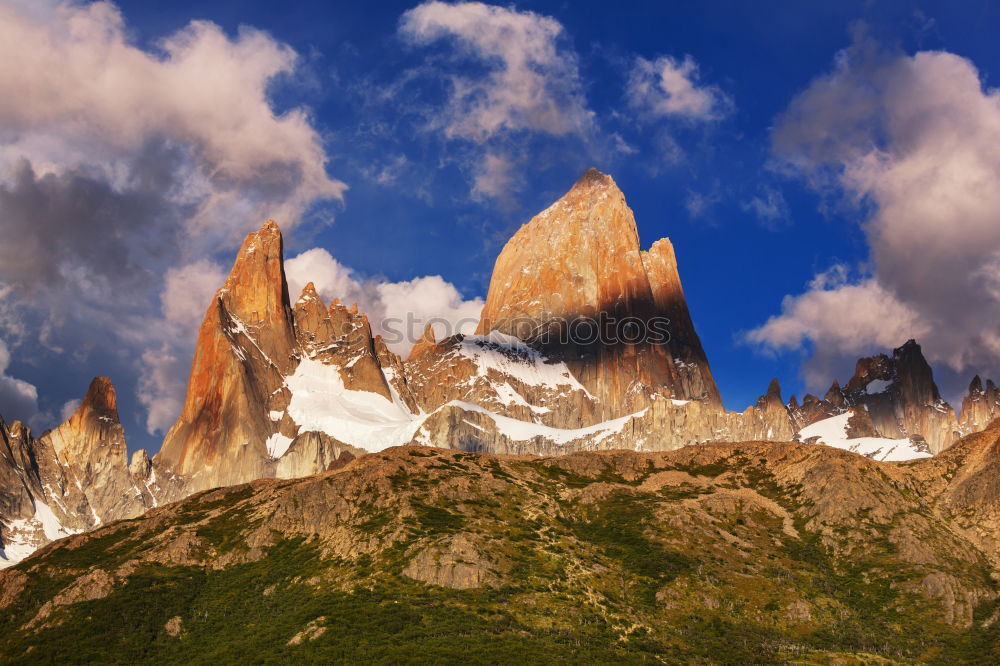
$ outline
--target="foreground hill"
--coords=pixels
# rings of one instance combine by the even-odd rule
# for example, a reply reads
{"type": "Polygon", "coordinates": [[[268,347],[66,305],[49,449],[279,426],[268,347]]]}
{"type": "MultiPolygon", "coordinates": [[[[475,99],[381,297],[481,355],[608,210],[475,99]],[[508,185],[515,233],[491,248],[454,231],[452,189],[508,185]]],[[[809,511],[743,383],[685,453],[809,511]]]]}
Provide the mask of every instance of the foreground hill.
{"type": "Polygon", "coordinates": [[[1000,428],[999,422],[936,457],[904,463],[882,463],[833,448],[793,443],[713,443],[667,452],[583,452],[555,458],[492,455],[422,447],[399,447],[355,459],[339,469],[297,480],[266,479],[208,492],[50,544],[0,576],[0,657],[3,661],[146,663],[393,661],[608,661],[714,663],[829,662],[850,656],[869,663],[953,661],[995,663],[1000,660],[997,586],[1000,428]]]}

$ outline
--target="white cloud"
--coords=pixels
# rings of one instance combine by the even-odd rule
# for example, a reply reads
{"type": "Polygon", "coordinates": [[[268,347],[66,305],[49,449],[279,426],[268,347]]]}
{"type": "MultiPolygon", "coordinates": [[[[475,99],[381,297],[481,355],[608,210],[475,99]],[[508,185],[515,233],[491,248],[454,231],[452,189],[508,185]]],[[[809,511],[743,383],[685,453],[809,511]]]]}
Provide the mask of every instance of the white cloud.
{"type": "Polygon", "coordinates": [[[626,89],[627,98],[631,107],[650,117],[674,117],[702,121],[714,120],[729,113],[732,102],[717,86],[699,84],[699,69],[697,63],[689,55],[680,61],[669,56],[661,56],[653,61],[638,56],[629,77],[626,89]]]}
{"type": "MultiPolygon", "coordinates": [[[[403,338],[398,342],[391,342],[392,338],[387,337],[391,347],[399,353],[407,353],[414,342],[422,335],[425,324],[432,323],[438,338],[459,333],[468,335],[474,333],[484,304],[482,298],[464,299],[456,287],[435,274],[397,283],[386,282],[379,284],[377,288],[384,317],[404,322],[403,329],[395,329],[401,332],[403,338]]],[[[384,326],[388,336],[392,331],[388,322],[384,326]]]]}
{"type": "Polygon", "coordinates": [[[199,202],[189,226],[238,225],[241,232],[251,223],[227,221],[223,213],[239,211],[249,220],[275,215],[293,227],[307,206],[318,198],[341,198],[345,186],[325,173],[325,154],[305,109],[293,109],[279,116],[272,111],[265,90],[270,79],[293,71],[298,56],[291,49],[258,30],[244,27],[233,41],[211,22],[195,21],[159,43],[160,54],[144,51],[131,44],[120,11],[108,1],[88,4],[60,3],[45,17],[0,5],[0,124],[6,159],[29,157],[41,173],[61,171],[68,164],[87,163],[104,171],[105,179],[117,187],[125,186],[130,171],[125,164],[150,140],[169,140],[187,147],[191,161],[182,190],[171,194],[184,199],[193,187],[199,202]]]}
{"type": "Polygon", "coordinates": [[[0,339],[0,414],[7,423],[16,419],[25,422],[30,421],[38,412],[38,394],[35,386],[27,382],[7,374],[11,359],[9,349],[4,341],[0,339]]]}
{"type": "Polygon", "coordinates": [[[146,410],[146,428],[149,433],[165,432],[180,414],[189,371],[192,346],[202,321],[215,293],[225,280],[226,272],[219,266],[205,258],[187,265],[169,269],[165,276],[161,300],[162,316],[153,318],[143,329],[152,332],[144,343],[158,343],[142,352],[138,392],[138,399],[146,410]]]}
{"type": "Polygon", "coordinates": [[[751,339],[777,347],[796,347],[806,338],[827,351],[849,352],[866,343],[886,347],[917,336],[929,360],[945,363],[954,372],[1000,374],[1000,316],[997,261],[1000,238],[1000,91],[985,88],[978,72],[971,61],[948,52],[921,52],[911,56],[884,53],[864,38],[837,56],[835,71],[814,81],[789,107],[774,128],[774,153],[826,193],[831,185],[871,213],[863,227],[870,247],[870,277],[833,285],[816,283],[805,294],[785,300],[782,314],[750,334],[751,339]]]}
{"type": "Polygon", "coordinates": [[[474,198],[487,198],[500,199],[508,196],[514,191],[515,179],[513,172],[515,167],[514,162],[508,156],[488,153],[484,157],[475,175],[472,193],[474,198]]]}
{"type": "Polygon", "coordinates": [[[178,268],[170,268],[165,277],[165,286],[161,297],[163,314],[167,322],[175,325],[181,331],[196,331],[212,301],[212,297],[225,280],[227,274],[220,266],[206,259],[178,268]]]}
{"type": "Polygon", "coordinates": [[[428,112],[427,128],[450,141],[462,141],[461,149],[448,151],[473,181],[472,195],[476,198],[504,198],[522,182],[514,176],[515,169],[525,161],[512,158],[514,145],[521,147],[533,137],[591,141],[596,131],[593,112],[588,108],[579,71],[578,59],[558,21],[540,14],[476,2],[450,4],[432,0],[406,12],[400,19],[399,34],[410,43],[421,47],[443,42],[449,46],[446,57],[430,57],[417,73],[447,87],[446,100],[428,112]]]}
{"type": "Polygon", "coordinates": [[[773,230],[778,228],[790,219],[790,214],[787,203],[781,191],[764,185],[759,192],[741,205],[742,209],[747,212],[752,212],[765,227],[773,230]]]}
{"type": "Polygon", "coordinates": [[[63,404],[60,410],[60,416],[61,422],[66,422],[76,411],[81,403],[81,399],[71,399],[63,404]]]}
{"type": "Polygon", "coordinates": [[[882,349],[896,347],[908,338],[916,336],[921,338],[929,332],[917,313],[909,309],[871,278],[848,283],[846,267],[839,265],[817,276],[810,284],[810,289],[802,295],[784,297],[781,315],[771,317],[764,325],[748,334],[748,339],[752,342],[799,350],[807,340],[817,346],[858,355],[874,346],[882,349]]]}
{"type": "Polygon", "coordinates": [[[142,373],[139,380],[138,397],[147,410],[146,419],[146,429],[151,434],[158,432],[163,433],[176,421],[182,409],[190,366],[191,355],[186,352],[185,346],[163,342],[159,348],[148,349],[141,355],[142,373]]]}
{"type": "Polygon", "coordinates": [[[451,86],[450,98],[440,118],[441,127],[449,138],[462,138],[482,143],[501,132],[527,130],[559,135],[587,132],[591,127],[593,113],[587,109],[581,86],[576,55],[558,44],[564,33],[562,25],[553,18],[534,13],[475,2],[451,4],[433,1],[425,3],[406,12],[401,19],[399,33],[416,44],[425,45],[444,39],[455,40],[458,59],[474,60],[489,69],[488,77],[472,77],[452,72],[448,75],[451,86]]]}
{"type": "Polygon", "coordinates": [[[68,2],[0,3],[0,207],[4,212],[5,238],[0,247],[0,328],[22,344],[29,342],[27,332],[52,351],[85,354],[94,347],[138,365],[141,402],[149,409],[148,427],[161,430],[178,412],[196,327],[222,273],[211,259],[218,252],[227,252],[269,216],[280,220],[286,231],[301,223],[306,214],[329,218],[329,205],[342,199],[346,186],[326,172],[327,155],[308,108],[299,107],[276,113],[268,93],[273,81],[295,73],[300,60],[293,50],[260,30],[244,26],[232,37],[210,22],[194,21],[146,49],[137,46],[119,9],[109,2],[68,2]]]}
{"type": "Polygon", "coordinates": [[[425,324],[432,322],[439,337],[459,333],[470,334],[474,332],[484,303],[481,298],[465,299],[456,287],[439,276],[422,276],[409,281],[393,282],[378,279],[364,280],[337,260],[324,248],[312,248],[285,262],[285,267],[291,298],[295,300],[308,282],[313,282],[316,289],[327,304],[337,297],[346,305],[357,303],[360,310],[368,315],[374,333],[383,335],[392,350],[404,356],[422,334],[425,324]]]}
{"type": "Polygon", "coordinates": [[[322,248],[313,248],[285,261],[285,271],[291,300],[295,301],[307,283],[312,282],[320,295],[328,304],[337,297],[345,304],[358,303],[367,307],[370,303],[371,297],[367,292],[362,280],[356,278],[353,270],[343,265],[326,250],[322,248]]]}

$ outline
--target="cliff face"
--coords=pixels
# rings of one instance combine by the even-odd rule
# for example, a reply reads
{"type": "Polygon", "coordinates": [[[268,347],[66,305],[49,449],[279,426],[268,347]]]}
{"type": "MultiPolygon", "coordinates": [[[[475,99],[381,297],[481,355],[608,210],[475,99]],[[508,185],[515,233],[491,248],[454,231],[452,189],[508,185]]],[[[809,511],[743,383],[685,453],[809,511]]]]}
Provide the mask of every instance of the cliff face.
{"type": "Polygon", "coordinates": [[[688,313],[669,242],[662,242],[647,253],[641,252],[634,216],[612,178],[593,169],[587,172],[565,196],[521,227],[508,242],[497,259],[477,334],[498,331],[535,344],[549,356],[563,361],[598,402],[597,418],[604,420],[625,415],[646,406],[654,392],[674,399],[704,399],[722,405],[688,313]],[[673,346],[649,337],[665,333],[673,337],[673,346]],[[655,329],[654,318],[671,319],[655,329]]]}
{"type": "Polygon", "coordinates": [[[980,377],[976,375],[970,384],[968,394],[963,400],[959,421],[959,429],[964,434],[977,432],[988,426],[992,421],[1000,416],[1000,390],[989,378],[984,385],[980,377]]]}
{"type": "Polygon", "coordinates": [[[0,565],[8,565],[21,559],[44,543],[118,519],[135,517],[156,504],[157,484],[151,466],[137,463],[145,458],[145,452],[137,451],[130,469],[123,430],[118,417],[115,389],[107,378],[99,377],[94,379],[80,405],[68,421],[37,439],[18,421],[8,425],[0,421],[0,565]]]}
{"type": "Polygon", "coordinates": [[[857,361],[854,375],[843,388],[836,380],[822,399],[807,394],[801,404],[788,404],[795,426],[800,431],[819,422],[849,413],[851,417],[849,435],[854,438],[871,437],[912,441],[917,449],[937,453],[947,448],[958,438],[960,430],[954,411],[941,397],[933,378],[933,373],[916,341],[910,340],[889,355],[883,354],[862,358],[857,361]]]}
{"type": "Polygon", "coordinates": [[[215,295],[199,331],[185,402],[178,422],[169,430],[155,459],[158,464],[188,478],[192,490],[225,485],[270,475],[267,442],[274,436],[292,436],[290,424],[270,419],[271,412],[282,413],[290,399],[283,378],[294,370],[298,361],[295,328],[284,275],[282,235],[277,225],[269,220],[260,230],[247,236],[225,283],[215,295]]]}

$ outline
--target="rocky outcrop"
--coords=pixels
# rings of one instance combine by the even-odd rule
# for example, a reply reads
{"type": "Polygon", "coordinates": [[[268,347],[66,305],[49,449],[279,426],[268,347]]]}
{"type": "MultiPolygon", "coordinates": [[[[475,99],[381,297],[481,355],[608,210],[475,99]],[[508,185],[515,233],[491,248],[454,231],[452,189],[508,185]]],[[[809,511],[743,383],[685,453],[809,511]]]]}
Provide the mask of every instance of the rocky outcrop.
{"type": "Polygon", "coordinates": [[[1000,391],[993,381],[988,378],[984,386],[980,377],[976,375],[970,384],[968,394],[963,400],[959,420],[959,429],[961,433],[966,434],[977,432],[983,429],[1000,416],[1000,391]]]}
{"type": "Polygon", "coordinates": [[[115,389],[108,378],[98,376],[92,382],[80,405],[66,422],[36,439],[19,421],[7,426],[0,421],[0,543],[2,549],[0,564],[8,565],[21,559],[47,542],[118,519],[135,517],[156,504],[159,491],[154,470],[142,452],[137,452],[129,466],[123,428],[119,420],[115,389]]]}
{"type": "Polygon", "coordinates": [[[662,244],[642,254],[634,216],[612,177],[591,169],[558,201],[516,231],[497,258],[477,333],[501,332],[536,345],[550,357],[564,362],[598,403],[593,420],[617,418],[645,407],[654,393],[677,399],[720,400],[685,305],[670,244],[662,244]],[[674,349],[667,342],[671,331],[666,320],[672,316],[681,323],[674,349]]]}
{"type": "Polygon", "coordinates": [[[908,439],[934,453],[940,452],[952,444],[960,434],[954,410],[941,397],[933,378],[933,373],[916,341],[909,340],[890,355],[880,354],[859,359],[854,374],[844,388],[836,379],[822,400],[807,394],[801,405],[791,401],[788,406],[796,431],[833,417],[851,412],[849,437],[877,437],[891,439],[908,439]]]}
{"type": "Polygon", "coordinates": [[[290,398],[283,379],[294,370],[298,359],[295,326],[284,274],[282,236],[277,224],[270,220],[259,231],[247,235],[228,278],[213,298],[199,332],[182,415],[169,431],[155,460],[159,465],[188,479],[188,491],[230,484],[270,475],[267,443],[273,436],[294,437],[294,424],[285,419],[275,422],[269,414],[284,412],[290,398]]]}

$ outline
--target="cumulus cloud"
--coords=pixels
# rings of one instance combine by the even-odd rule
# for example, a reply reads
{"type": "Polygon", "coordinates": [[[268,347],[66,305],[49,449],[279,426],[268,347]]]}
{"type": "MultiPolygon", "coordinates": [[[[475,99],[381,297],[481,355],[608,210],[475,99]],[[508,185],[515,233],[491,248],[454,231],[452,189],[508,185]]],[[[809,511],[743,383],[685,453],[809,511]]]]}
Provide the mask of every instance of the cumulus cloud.
{"type": "Polygon", "coordinates": [[[472,172],[475,196],[503,196],[510,183],[511,157],[502,155],[497,146],[528,134],[562,137],[586,137],[594,131],[594,114],[588,107],[582,86],[577,55],[566,42],[563,26],[553,18],[532,12],[474,2],[450,4],[432,0],[404,13],[399,24],[399,34],[413,45],[428,46],[442,41],[451,47],[447,57],[427,66],[425,71],[448,87],[447,101],[431,115],[428,128],[441,132],[448,140],[461,140],[474,146],[466,168],[472,172]]]}
{"type": "Polygon", "coordinates": [[[714,120],[728,113],[733,103],[717,86],[700,85],[698,64],[688,55],[681,61],[666,55],[653,60],[637,57],[629,77],[626,89],[627,99],[632,108],[649,117],[673,117],[701,121],[714,120]]]}
{"type": "Polygon", "coordinates": [[[9,422],[16,419],[26,422],[30,421],[38,412],[38,394],[35,386],[27,382],[7,374],[11,359],[9,349],[4,341],[0,339],[0,416],[9,422]]]}
{"type": "Polygon", "coordinates": [[[753,213],[764,227],[775,231],[790,220],[790,214],[787,203],[781,191],[772,187],[764,186],[759,192],[741,204],[742,209],[746,212],[753,213]]]}
{"type": "Polygon", "coordinates": [[[474,332],[484,302],[481,298],[465,299],[454,285],[437,276],[426,276],[407,281],[391,282],[380,279],[364,279],[338,261],[324,248],[312,248],[285,262],[286,275],[291,295],[294,300],[308,282],[313,282],[317,291],[328,304],[336,297],[346,304],[356,303],[369,317],[374,333],[383,335],[389,347],[404,357],[422,333],[426,324],[431,323],[439,337],[459,333],[470,334],[474,332]]]}
{"type": "Polygon", "coordinates": [[[71,399],[63,404],[60,410],[60,418],[62,422],[69,420],[79,407],[81,403],[81,399],[71,399]]]}
{"type": "Polygon", "coordinates": [[[164,289],[162,295],[162,309],[165,320],[182,331],[195,331],[205,315],[206,309],[212,302],[212,297],[225,280],[227,274],[221,266],[207,259],[202,259],[184,266],[172,268],[166,273],[164,289]]]}
{"type": "Polygon", "coordinates": [[[267,97],[267,84],[275,77],[293,71],[297,54],[261,31],[243,27],[234,41],[212,23],[196,21],[163,40],[155,54],[130,44],[122,15],[113,4],[98,1],[90,4],[60,3],[44,17],[8,5],[0,6],[0,56],[5,64],[0,73],[0,118],[4,156],[20,159],[27,155],[40,171],[59,170],[69,162],[104,168],[107,181],[117,186],[128,180],[128,170],[121,174],[122,164],[151,140],[166,140],[184,147],[191,161],[182,198],[194,195],[199,204],[188,224],[194,227],[222,224],[225,212],[241,212],[247,217],[278,216],[291,227],[316,198],[340,198],[346,186],[326,174],[324,149],[305,109],[293,109],[279,116],[274,113],[267,97]]]}
{"type": "Polygon", "coordinates": [[[185,345],[179,345],[164,342],[158,347],[145,350],[141,355],[142,371],[139,379],[138,390],[139,401],[146,409],[146,427],[149,434],[164,433],[172,425],[181,413],[190,367],[191,355],[185,345]]]}
{"type": "Polygon", "coordinates": [[[473,2],[450,4],[435,1],[426,3],[406,12],[401,19],[399,33],[416,44],[426,45],[439,40],[452,39],[457,47],[456,58],[476,60],[490,71],[486,77],[450,73],[451,91],[446,110],[439,122],[448,136],[482,142],[503,131],[532,130],[558,135],[587,131],[592,121],[592,113],[587,109],[581,86],[576,56],[571,50],[560,48],[559,40],[563,38],[563,27],[556,19],[531,12],[473,2]]]}
{"type": "Polygon", "coordinates": [[[828,195],[833,187],[868,216],[862,225],[871,251],[863,277],[831,284],[819,279],[804,294],[786,299],[781,314],[750,334],[750,339],[779,348],[795,348],[808,338],[815,350],[850,352],[866,345],[889,346],[917,336],[930,360],[942,363],[956,373],[982,372],[996,376],[1000,370],[1000,291],[997,284],[1000,213],[1000,91],[986,88],[973,62],[948,52],[920,52],[911,56],[885,52],[862,36],[854,45],[837,56],[834,71],[817,79],[793,101],[774,127],[774,154],[828,195]]]}
{"type": "Polygon", "coordinates": [[[178,412],[195,328],[222,272],[211,259],[219,252],[227,252],[266,217],[279,218],[287,231],[307,219],[327,220],[347,187],[326,172],[327,155],[308,108],[275,111],[269,94],[274,82],[297,71],[298,54],[264,32],[244,26],[232,37],[212,23],[195,20],[147,49],[135,45],[120,10],[109,2],[47,2],[43,3],[0,3],[0,176],[0,208],[4,214],[5,235],[0,250],[0,327],[12,344],[29,346],[38,341],[55,351],[83,355],[96,347],[138,365],[141,400],[149,410],[149,429],[162,429],[178,412]]]}

